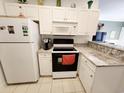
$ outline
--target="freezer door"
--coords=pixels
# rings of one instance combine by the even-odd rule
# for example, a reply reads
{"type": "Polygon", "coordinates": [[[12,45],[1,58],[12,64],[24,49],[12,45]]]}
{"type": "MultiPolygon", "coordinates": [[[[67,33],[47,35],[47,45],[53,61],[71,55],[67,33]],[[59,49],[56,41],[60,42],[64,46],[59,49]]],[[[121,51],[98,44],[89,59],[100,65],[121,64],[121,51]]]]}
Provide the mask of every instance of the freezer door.
{"type": "Polygon", "coordinates": [[[37,55],[37,51],[35,51],[36,48],[34,44],[32,43],[9,43],[7,44],[0,44],[0,58],[4,73],[8,84],[20,83],[29,82],[33,82],[37,81],[39,76],[38,67],[37,55]]]}
{"type": "Polygon", "coordinates": [[[33,22],[28,20],[30,19],[22,18],[9,18],[5,17],[7,18],[1,17],[0,18],[0,42],[32,42],[32,38],[31,40],[32,34],[30,30],[29,31],[29,26],[30,22],[33,22]]]}

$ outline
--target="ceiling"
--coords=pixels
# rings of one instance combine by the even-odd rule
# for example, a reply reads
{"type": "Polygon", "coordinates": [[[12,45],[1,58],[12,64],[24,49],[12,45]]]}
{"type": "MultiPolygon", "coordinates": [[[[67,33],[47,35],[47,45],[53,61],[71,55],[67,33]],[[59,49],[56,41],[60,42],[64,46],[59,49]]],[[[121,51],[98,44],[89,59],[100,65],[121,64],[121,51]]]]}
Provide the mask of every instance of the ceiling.
{"type": "Polygon", "coordinates": [[[117,21],[124,21],[124,0],[99,0],[99,3],[100,7],[99,5],[100,9],[100,20],[104,20],[117,21]]]}

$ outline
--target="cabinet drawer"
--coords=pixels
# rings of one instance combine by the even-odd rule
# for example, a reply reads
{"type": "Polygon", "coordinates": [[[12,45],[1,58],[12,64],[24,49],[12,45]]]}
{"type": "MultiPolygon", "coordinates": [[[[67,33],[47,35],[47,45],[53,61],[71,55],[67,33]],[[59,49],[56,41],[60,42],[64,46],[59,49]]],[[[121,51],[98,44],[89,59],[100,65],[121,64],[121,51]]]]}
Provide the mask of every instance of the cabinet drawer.
{"type": "Polygon", "coordinates": [[[84,61],[83,60],[84,64],[85,64],[89,65],[87,66],[90,67],[91,70],[95,72],[96,68],[96,66],[95,65],[91,63],[92,62],[87,59],[87,57],[86,59],[83,55],[82,58],[84,61]]]}
{"type": "Polygon", "coordinates": [[[52,54],[50,53],[39,53],[39,57],[43,58],[46,57],[52,57],[52,54]]]}

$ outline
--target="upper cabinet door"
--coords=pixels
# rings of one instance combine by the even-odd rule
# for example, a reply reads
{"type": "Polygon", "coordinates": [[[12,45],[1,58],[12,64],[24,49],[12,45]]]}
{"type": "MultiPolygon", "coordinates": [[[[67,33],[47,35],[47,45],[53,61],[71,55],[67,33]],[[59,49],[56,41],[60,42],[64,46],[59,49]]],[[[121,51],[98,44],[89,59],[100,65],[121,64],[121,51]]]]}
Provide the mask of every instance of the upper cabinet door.
{"type": "Polygon", "coordinates": [[[33,20],[39,20],[39,10],[38,12],[39,9],[37,5],[27,5],[25,6],[26,10],[26,16],[32,19],[33,20]]]}
{"type": "Polygon", "coordinates": [[[53,21],[68,21],[77,22],[77,13],[76,9],[66,8],[53,8],[53,21]]]}
{"type": "Polygon", "coordinates": [[[62,8],[53,8],[53,21],[62,21],[66,20],[66,10],[62,8]]]}
{"type": "Polygon", "coordinates": [[[70,21],[77,22],[77,10],[75,9],[70,9],[66,10],[66,17],[67,21],[70,21]]]}
{"type": "Polygon", "coordinates": [[[78,15],[78,30],[77,34],[80,35],[88,35],[87,27],[88,25],[88,12],[84,10],[79,10],[78,15]]]}
{"type": "Polygon", "coordinates": [[[40,7],[39,10],[39,15],[40,29],[40,34],[51,34],[52,32],[52,9],[48,7],[40,7]]]}
{"type": "Polygon", "coordinates": [[[23,4],[11,3],[6,3],[5,8],[6,6],[6,10],[7,16],[15,16],[24,15],[24,16],[32,19],[33,20],[38,20],[39,19],[39,15],[38,11],[39,13],[38,8],[39,10],[38,6],[34,5],[23,4]]]}
{"type": "Polygon", "coordinates": [[[10,4],[12,3],[6,3],[5,5],[7,16],[15,16],[24,15],[25,17],[25,7],[23,5],[17,4],[12,4],[14,3],[10,4]]]}
{"type": "Polygon", "coordinates": [[[0,15],[5,15],[5,11],[4,8],[3,3],[4,2],[0,1],[0,15]]]}
{"type": "Polygon", "coordinates": [[[95,35],[97,30],[97,26],[99,21],[99,11],[92,11],[94,10],[90,11],[89,9],[88,14],[88,33],[91,35],[95,35]]]}

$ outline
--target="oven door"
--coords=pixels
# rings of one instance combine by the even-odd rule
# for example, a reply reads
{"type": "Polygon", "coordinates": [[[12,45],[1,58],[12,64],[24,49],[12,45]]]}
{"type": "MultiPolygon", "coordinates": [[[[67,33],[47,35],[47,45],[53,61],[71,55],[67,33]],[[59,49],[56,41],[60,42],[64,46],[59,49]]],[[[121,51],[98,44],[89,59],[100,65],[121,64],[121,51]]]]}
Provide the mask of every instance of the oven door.
{"type": "Polygon", "coordinates": [[[78,58],[79,54],[80,53],[52,53],[52,71],[55,72],[68,71],[77,71],[78,58]],[[62,59],[63,55],[75,55],[75,59],[73,64],[68,65],[64,65],[62,64],[63,58],[62,59]]]}

